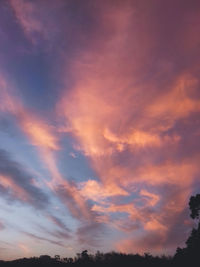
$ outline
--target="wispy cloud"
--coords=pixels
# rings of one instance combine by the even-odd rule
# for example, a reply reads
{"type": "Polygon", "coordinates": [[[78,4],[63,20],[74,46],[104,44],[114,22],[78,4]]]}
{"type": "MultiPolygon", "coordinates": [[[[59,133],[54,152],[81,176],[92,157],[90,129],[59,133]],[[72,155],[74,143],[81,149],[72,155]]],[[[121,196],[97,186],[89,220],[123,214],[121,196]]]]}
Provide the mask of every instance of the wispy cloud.
{"type": "Polygon", "coordinates": [[[34,207],[43,209],[48,205],[49,201],[47,195],[39,188],[34,186],[31,181],[33,177],[29,174],[27,172],[20,164],[11,159],[10,154],[3,150],[0,150],[0,188],[1,194],[5,194],[8,198],[8,200],[15,201],[17,200],[34,206],[34,207]]]}
{"type": "Polygon", "coordinates": [[[40,242],[43,241],[59,246],[63,247],[67,247],[60,241],[56,241],[48,238],[42,237],[38,235],[32,233],[26,232],[21,232],[31,238],[36,240],[40,242]]]}
{"type": "Polygon", "coordinates": [[[42,41],[51,42],[55,42],[56,36],[59,30],[56,26],[56,21],[55,10],[59,10],[64,6],[64,2],[60,1],[55,4],[55,2],[50,0],[48,4],[48,8],[46,8],[46,4],[39,1],[33,1],[35,2],[30,1],[20,0],[9,0],[10,5],[14,12],[17,22],[21,28],[28,40],[30,40],[33,45],[39,45],[42,41]]]}

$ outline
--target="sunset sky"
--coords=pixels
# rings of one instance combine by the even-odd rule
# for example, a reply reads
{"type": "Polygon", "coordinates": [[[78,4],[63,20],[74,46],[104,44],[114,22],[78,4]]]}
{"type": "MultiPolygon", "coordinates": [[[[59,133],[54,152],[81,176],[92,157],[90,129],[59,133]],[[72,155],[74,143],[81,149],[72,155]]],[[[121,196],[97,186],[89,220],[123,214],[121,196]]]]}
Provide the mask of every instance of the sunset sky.
{"type": "Polygon", "coordinates": [[[0,0],[0,259],[12,259],[22,257],[38,256],[42,254],[72,256],[86,248],[89,253],[115,251],[134,253],[173,254],[178,246],[184,246],[185,241],[191,230],[193,223],[189,216],[188,201],[192,194],[200,193],[200,12],[200,0],[0,0]]]}

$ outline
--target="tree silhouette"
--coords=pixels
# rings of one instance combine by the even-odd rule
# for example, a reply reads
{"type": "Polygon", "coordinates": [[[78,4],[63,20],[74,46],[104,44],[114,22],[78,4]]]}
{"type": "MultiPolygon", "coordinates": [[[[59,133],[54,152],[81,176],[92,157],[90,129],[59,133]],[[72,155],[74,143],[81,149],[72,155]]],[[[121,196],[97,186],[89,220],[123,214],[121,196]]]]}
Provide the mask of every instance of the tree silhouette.
{"type": "Polygon", "coordinates": [[[195,195],[197,196],[193,196],[190,198],[189,205],[191,212],[190,216],[191,216],[192,219],[199,219],[200,211],[200,194],[195,195]]]}
{"type": "MultiPolygon", "coordinates": [[[[185,243],[186,243],[186,247],[184,248],[177,248],[177,250],[175,256],[175,260],[182,261],[182,263],[193,264],[198,261],[200,260],[200,223],[198,220],[198,223],[197,228],[193,228],[190,235],[185,243]]],[[[195,195],[197,196],[191,196],[189,203],[189,207],[191,212],[190,217],[194,220],[195,220],[199,219],[200,215],[200,194],[195,195]]],[[[196,263],[195,265],[192,266],[196,266],[196,263]]]]}
{"type": "MultiPolygon", "coordinates": [[[[186,243],[189,254],[195,255],[195,256],[199,255],[200,251],[200,222],[198,222],[198,224],[197,228],[193,228],[191,234],[187,240],[186,243]]],[[[191,212],[190,216],[191,216],[192,219],[199,219],[200,213],[200,194],[195,195],[197,196],[193,196],[190,198],[189,205],[191,212]]]]}
{"type": "Polygon", "coordinates": [[[54,258],[55,260],[60,261],[60,255],[55,255],[54,258]]]}
{"type": "Polygon", "coordinates": [[[89,258],[88,252],[89,251],[85,250],[81,252],[81,258],[86,260],[87,259],[89,258]]]}

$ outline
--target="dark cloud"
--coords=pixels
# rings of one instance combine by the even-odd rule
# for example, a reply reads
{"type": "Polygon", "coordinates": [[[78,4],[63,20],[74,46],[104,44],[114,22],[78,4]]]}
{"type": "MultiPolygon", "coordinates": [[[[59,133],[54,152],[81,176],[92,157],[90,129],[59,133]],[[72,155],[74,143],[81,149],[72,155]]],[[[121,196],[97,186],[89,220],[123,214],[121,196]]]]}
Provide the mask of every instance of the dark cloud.
{"type": "Polygon", "coordinates": [[[38,241],[45,241],[52,244],[63,247],[67,247],[60,241],[57,241],[43,237],[36,235],[35,234],[23,231],[22,233],[28,236],[29,237],[34,239],[38,241]]]}
{"type": "Polygon", "coordinates": [[[59,228],[59,231],[58,229],[48,230],[48,228],[46,228],[40,225],[38,225],[38,229],[44,233],[45,233],[54,237],[55,238],[68,240],[68,239],[72,238],[72,234],[71,231],[66,225],[63,221],[63,220],[54,215],[48,214],[47,213],[47,218],[57,227],[55,228],[59,228]]]}
{"type": "Polygon", "coordinates": [[[1,222],[0,223],[0,230],[1,230],[5,229],[5,225],[1,222]]]}
{"type": "Polygon", "coordinates": [[[66,241],[67,240],[71,239],[72,237],[71,233],[70,232],[65,230],[66,231],[56,230],[49,230],[46,228],[42,226],[38,226],[38,227],[40,231],[41,232],[46,235],[46,233],[49,237],[49,235],[60,240],[61,240],[61,239],[66,241]]]}
{"type": "Polygon", "coordinates": [[[98,247],[102,245],[101,243],[103,235],[104,233],[105,235],[105,227],[102,223],[92,222],[90,223],[84,224],[80,227],[77,229],[76,233],[79,244],[86,245],[93,247],[98,247]]]}
{"type": "Polygon", "coordinates": [[[10,154],[4,150],[0,149],[0,175],[4,178],[4,182],[0,184],[0,192],[5,196],[6,196],[9,201],[23,201],[28,203],[37,208],[43,209],[48,205],[49,201],[46,195],[42,191],[42,190],[37,187],[33,185],[32,181],[33,177],[29,174],[27,172],[23,166],[15,161],[11,159],[10,154]],[[25,195],[24,200],[22,197],[22,193],[26,194],[25,195]]]}
{"type": "Polygon", "coordinates": [[[76,218],[83,221],[92,221],[95,217],[96,216],[95,212],[92,211],[90,206],[80,194],[77,189],[76,184],[73,182],[71,182],[70,187],[67,188],[66,186],[62,185],[57,186],[56,191],[57,194],[62,201],[64,203],[65,203],[72,215],[76,218]]]}
{"type": "Polygon", "coordinates": [[[70,230],[61,219],[53,215],[50,214],[46,216],[51,220],[49,221],[51,221],[56,225],[63,230],[67,232],[70,232],[70,230]]]}

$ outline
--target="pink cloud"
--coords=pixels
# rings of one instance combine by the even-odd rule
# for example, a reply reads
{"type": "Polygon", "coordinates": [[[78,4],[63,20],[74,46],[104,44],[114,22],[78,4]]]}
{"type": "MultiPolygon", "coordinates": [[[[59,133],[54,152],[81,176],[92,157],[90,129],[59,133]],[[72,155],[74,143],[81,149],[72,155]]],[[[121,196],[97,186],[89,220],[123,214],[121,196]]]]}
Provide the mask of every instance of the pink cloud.
{"type": "MultiPolygon", "coordinates": [[[[156,24],[156,19],[150,20],[155,7],[145,11],[142,3],[138,8],[127,1],[123,6],[119,5],[113,7],[107,3],[106,12],[101,14],[103,23],[98,26],[104,32],[103,36],[96,36],[97,40],[89,44],[87,48],[83,49],[71,65],[74,81],[74,87],[63,92],[57,107],[58,115],[65,117],[66,132],[71,132],[75,140],[74,148],[80,151],[87,157],[98,176],[100,183],[90,180],[82,185],[81,193],[86,197],[96,202],[91,209],[105,216],[108,223],[114,224],[123,231],[127,220],[117,222],[112,219],[112,213],[127,213],[127,219],[133,221],[133,226],[129,230],[143,231],[149,240],[146,244],[150,247],[152,239],[151,233],[157,233],[158,241],[155,249],[160,250],[164,245],[168,235],[176,220],[177,214],[181,214],[187,205],[188,198],[192,191],[199,169],[198,163],[199,155],[194,153],[190,159],[178,153],[182,143],[183,133],[176,128],[176,124],[183,124],[200,111],[200,100],[198,96],[199,80],[193,71],[180,69],[175,71],[175,63],[163,55],[160,61],[156,60],[160,51],[155,51],[156,44],[162,41],[162,37],[156,24]],[[112,191],[114,196],[116,187],[127,193],[115,194],[116,198],[110,201],[106,198],[112,196],[107,187],[110,183],[113,187],[112,191]],[[176,194],[165,193],[162,187],[171,188],[176,188],[176,194]],[[130,197],[126,204],[120,203],[128,194],[130,197]],[[140,12],[144,12],[145,22],[139,17],[140,12]],[[170,213],[169,219],[165,221],[165,214],[170,213]],[[148,61],[159,66],[155,69],[148,61]],[[150,79],[148,75],[152,69],[153,74],[150,79]],[[162,230],[162,237],[158,234],[162,230]],[[97,197],[97,191],[101,191],[97,197]]],[[[145,250],[145,243],[141,237],[141,250],[145,250]]],[[[182,40],[183,36],[177,35],[177,40],[182,40]]],[[[127,247],[131,245],[127,241],[127,247]]]]}
{"type": "Polygon", "coordinates": [[[24,202],[29,202],[30,200],[29,194],[22,188],[9,177],[4,176],[0,175],[0,181],[1,179],[0,185],[9,190],[13,190],[12,191],[15,196],[15,198],[17,198],[24,202]]]}
{"type": "Polygon", "coordinates": [[[88,180],[88,181],[80,183],[79,185],[80,187],[80,193],[86,198],[91,199],[95,201],[100,201],[105,199],[109,197],[122,195],[120,196],[125,196],[129,195],[128,192],[127,192],[115,184],[114,183],[110,184],[103,185],[98,182],[94,180],[88,180]]]}

